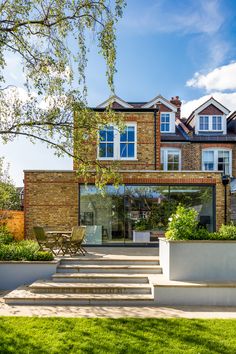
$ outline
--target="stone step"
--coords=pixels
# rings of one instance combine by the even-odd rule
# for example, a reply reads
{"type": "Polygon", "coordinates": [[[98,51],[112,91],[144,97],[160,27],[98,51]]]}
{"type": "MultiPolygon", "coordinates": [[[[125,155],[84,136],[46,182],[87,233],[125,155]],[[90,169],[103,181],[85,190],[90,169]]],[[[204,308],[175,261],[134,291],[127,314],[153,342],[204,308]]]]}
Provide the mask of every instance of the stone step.
{"type": "Polygon", "coordinates": [[[155,282],[152,282],[153,289],[154,299],[155,304],[162,306],[176,306],[180,305],[193,306],[236,306],[236,282],[195,282],[177,281],[173,281],[166,279],[163,275],[159,275],[155,278],[155,282]]]}
{"type": "Polygon", "coordinates": [[[103,265],[101,264],[108,265],[159,265],[159,257],[105,257],[84,257],[79,257],[63,258],[59,261],[61,265],[81,265],[103,265]]]}
{"type": "Polygon", "coordinates": [[[134,283],[143,284],[148,283],[149,281],[147,276],[140,275],[134,274],[128,274],[120,273],[116,274],[112,273],[113,274],[95,273],[55,273],[52,277],[53,281],[58,282],[72,282],[87,283],[85,282],[94,283],[123,283],[136,284],[134,283]]]}
{"type": "Polygon", "coordinates": [[[57,272],[64,272],[69,273],[67,272],[94,273],[125,273],[146,274],[153,273],[160,274],[162,273],[162,269],[160,266],[156,265],[73,265],[69,265],[65,264],[67,265],[59,265],[57,268],[57,272]]]}
{"type": "Polygon", "coordinates": [[[56,283],[52,281],[42,280],[38,280],[29,286],[29,290],[38,293],[63,293],[72,294],[76,293],[81,294],[92,294],[90,295],[97,294],[151,294],[151,286],[148,284],[133,284],[111,283],[113,284],[105,283],[56,283]]]}
{"type": "Polygon", "coordinates": [[[4,298],[5,302],[9,305],[33,305],[50,306],[48,305],[57,306],[153,306],[153,296],[148,294],[66,294],[34,293],[30,291],[28,287],[20,287],[6,295],[4,298]]]}

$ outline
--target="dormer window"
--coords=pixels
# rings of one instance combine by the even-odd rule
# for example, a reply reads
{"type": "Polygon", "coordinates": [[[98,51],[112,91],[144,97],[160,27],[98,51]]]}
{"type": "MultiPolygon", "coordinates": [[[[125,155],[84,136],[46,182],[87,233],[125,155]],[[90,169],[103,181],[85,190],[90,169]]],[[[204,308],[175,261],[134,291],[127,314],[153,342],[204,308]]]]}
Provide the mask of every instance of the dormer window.
{"type": "Polygon", "coordinates": [[[160,127],[161,133],[174,133],[175,131],[175,113],[173,112],[161,112],[160,117],[160,127]]]}
{"type": "Polygon", "coordinates": [[[222,116],[213,116],[212,119],[212,130],[217,131],[222,131],[222,116]]]}
{"type": "Polygon", "coordinates": [[[204,131],[211,132],[209,131],[217,132],[221,132],[223,131],[222,116],[210,116],[212,115],[206,116],[201,116],[203,115],[199,116],[199,132],[206,132],[204,131]]]}
{"type": "Polygon", "coordinates": [[[209,117],[207,116],[200,116],[199,119],[199,130],[202,131],[208,131],[209,129],[209,117]]]}
{"type": "Polygon", "coordinates": [[[170,132],[170,114],[168,113],[161,113],[161,132],[170,132]]]}

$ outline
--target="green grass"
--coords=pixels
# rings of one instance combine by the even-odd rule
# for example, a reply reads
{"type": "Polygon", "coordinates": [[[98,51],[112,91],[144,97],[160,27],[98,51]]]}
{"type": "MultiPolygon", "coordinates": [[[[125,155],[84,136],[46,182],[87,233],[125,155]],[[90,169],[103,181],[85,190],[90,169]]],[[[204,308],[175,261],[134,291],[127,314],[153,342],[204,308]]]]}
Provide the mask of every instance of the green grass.
{"type": "Polygon", "coordinates": [[[213,353],[236,353],[236,320],[200,320],[178,319],[136,319],[132,318],[114,319],[56,318],[17,317],[0,317],[0,354],[8,353],[27,354],[35,353],[40,354],[54,353],[58,354],[77,353],[110,353],[108,354],[125,353],[139,354],[142,353],[213,353]]]}

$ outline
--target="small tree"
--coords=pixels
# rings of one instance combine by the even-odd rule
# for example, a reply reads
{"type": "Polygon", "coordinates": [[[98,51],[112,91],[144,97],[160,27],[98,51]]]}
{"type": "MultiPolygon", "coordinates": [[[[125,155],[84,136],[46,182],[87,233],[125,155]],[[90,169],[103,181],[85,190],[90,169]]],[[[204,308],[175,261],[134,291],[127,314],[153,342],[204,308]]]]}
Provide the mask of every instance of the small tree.
{"type": "Polygon", "coordinates": [[[112,94],[114,91],[114,78],[116,58],[115,35],[117,21],[122,15],[123,8],[125,4],[124,0],[34,0],[30,1],[22,0],[5,0],[0,2],[0,138],[4,143],[14,140],[16,136],[23,136],[33,141],[39,140],[54,148],[58,156],[65,154],[76,160],[79,172],[84,174],[91,169],[95,170],[98,182],[105,183],[108,178],[113,178],[112,173],[97,161],[95,157],[88,158],[90,150],[97,141],[97,132],[100,126],[113,121],[119,121],[119,116],[111,113],[100,114],[87,109],[87,94],[86,77],[87,55],[89,49],[88,40],[92,34],[94,42],[105,61],[107,81],[112,94]],[[9,53],[21,59],[21,68],[25,79],[24,87],[17,88],[7,84],[5,78],[9,53]]]}
{"type": "MultiPolygon", "coordinates": [[[[9,177],[8,169],[4,169],[3,164],[3,158],[0,158],[0,210],[20,210],[21,206],[20,201],[20,197],[19,193],[9,177]]],[[[7,215],[3,216],[1,217],[7,217],[7,215]]]]}

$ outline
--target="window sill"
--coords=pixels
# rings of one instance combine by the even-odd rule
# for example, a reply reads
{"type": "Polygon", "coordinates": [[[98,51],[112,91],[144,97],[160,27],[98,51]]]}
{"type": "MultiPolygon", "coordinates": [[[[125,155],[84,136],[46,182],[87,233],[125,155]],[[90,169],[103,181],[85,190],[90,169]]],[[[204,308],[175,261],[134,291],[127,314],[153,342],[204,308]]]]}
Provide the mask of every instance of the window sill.
{"type": "Polygon", "coordinates": [[[198,130],[198,133],[224,133],[224,130],[198,130]]]}
{"type": "Polygon", "coordinates": [[[162,135],[163,134],[175,134],[175,131],[160,131],[162,135]]]}
{"type": "Polygon", "coordinates": [[[138,159],[136,158],[122,158],[118,159],[114,158],[97,158],[97,160],[102,161],[138,161],[138,159]]]}

